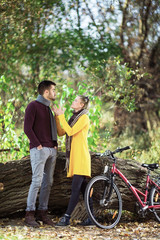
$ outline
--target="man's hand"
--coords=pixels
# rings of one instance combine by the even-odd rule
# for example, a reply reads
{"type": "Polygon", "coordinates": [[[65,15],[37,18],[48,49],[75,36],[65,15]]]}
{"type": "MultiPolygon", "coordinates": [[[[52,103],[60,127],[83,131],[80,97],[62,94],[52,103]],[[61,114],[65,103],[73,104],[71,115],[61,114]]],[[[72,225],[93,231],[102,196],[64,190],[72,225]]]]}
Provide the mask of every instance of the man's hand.
{"type": "Polygon", "coordinates": [[[41,150],[43,148],[42,145],[39,145],[37,148],[37,150],[41,150]]]}

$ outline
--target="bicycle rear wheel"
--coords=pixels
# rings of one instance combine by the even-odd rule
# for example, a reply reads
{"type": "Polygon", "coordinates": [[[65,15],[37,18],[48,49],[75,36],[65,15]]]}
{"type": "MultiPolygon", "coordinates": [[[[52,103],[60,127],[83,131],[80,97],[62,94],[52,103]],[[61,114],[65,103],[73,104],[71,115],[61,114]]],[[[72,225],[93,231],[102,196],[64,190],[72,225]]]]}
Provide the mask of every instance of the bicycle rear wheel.
{"type": "MultiPolygon", "coordinates": [[[[155,206],[160,205],[160,190],[155,187],[152,187],[150,193],[150,205],[154,205],[155,206]]],[[[153,212],[157,220],[160,222],[160,208],[157,208],[153,209],[153,212]]]]}
{"type": "Polygon", "coordinates": [[[93,223],[99,227],[105,229],[109,229],[114,227],[119,221],[121,217],[122,211],[122,202],[121,195],[116,185],[114,183],[113,186],[112,192],[113,193],[109,194],[111,188],[111,184],[108,178],[104,176],[97,176],[90,180],[90,181],[87,186],[85,193],[85,206],[88,214],[93,223]],[[111,195],[110,197],[108,196],[111,195]]]}

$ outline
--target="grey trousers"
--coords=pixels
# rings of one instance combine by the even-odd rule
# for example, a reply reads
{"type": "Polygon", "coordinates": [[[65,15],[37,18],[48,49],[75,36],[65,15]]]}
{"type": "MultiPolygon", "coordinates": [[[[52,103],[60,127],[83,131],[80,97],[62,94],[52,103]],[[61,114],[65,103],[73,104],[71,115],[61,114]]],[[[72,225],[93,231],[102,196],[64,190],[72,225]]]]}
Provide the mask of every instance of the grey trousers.
{"type": "Polygon", "coordinates": [[[56,162],[57,153],[57,149],[53,148],[50,148],[44,147],[40,150],[37,150],[37,148],[34,148],[30,150],[30,156],[32,171],[32,180],[29,191],[27,201],[27,206],[26,211],[35,211],[36,209],[36,202],[39,190],[40,190],[39,199],[39,204],[38,209],[41,210],[47,210],[48,208],[48,204],[50,193],[51,187],[53,183],[53,176],[55,168],[56,162]]]}

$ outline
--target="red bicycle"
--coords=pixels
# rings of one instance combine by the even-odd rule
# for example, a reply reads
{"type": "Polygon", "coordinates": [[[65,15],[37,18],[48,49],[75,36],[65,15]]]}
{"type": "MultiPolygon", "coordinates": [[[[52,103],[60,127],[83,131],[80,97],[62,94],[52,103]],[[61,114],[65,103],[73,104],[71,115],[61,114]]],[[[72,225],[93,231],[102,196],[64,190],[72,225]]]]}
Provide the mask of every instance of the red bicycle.
{"type": "Polygon", "coordinates": [[[122,200],[120,192],[118,188],[115,183],[115,176],[120,177],[129,189],[133,194],[137,200],[138,205],[139,209],[138,213],[144,216],[147,210],[154,213],[157,220],[160,222],[160,176],[156,180],[150,179],[150,171],[153,171],[159,167],[158,163],[150,164],[142,164],[143,167],[148,169],[145,193],[142,192],[133,186],[128,180],[121,172],[121,171],[117,169],[116,164],[117,158],[113,155],[115,154],[131,148],[128,146],[123,148],[119,148],[112,152],[107,150],[103,155],[107,156],[113,160],[113,164],[110,172],[108,166],[105,166],[103,175],[94,177],[88,184],[85,193],[85,204],[87,212],[90,218],[94,224],[101,228],[105,229],[109,229],[114,227],[120,220],[122,213],[122,200]]]}

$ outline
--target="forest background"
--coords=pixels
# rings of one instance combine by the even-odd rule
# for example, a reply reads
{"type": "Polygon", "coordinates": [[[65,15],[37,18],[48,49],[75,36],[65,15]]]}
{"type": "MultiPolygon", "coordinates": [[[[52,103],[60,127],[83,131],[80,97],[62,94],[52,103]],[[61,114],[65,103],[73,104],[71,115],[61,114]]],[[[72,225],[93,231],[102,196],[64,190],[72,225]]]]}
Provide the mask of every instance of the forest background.
{"type": "MultiPolygon", "coordinates": [[[[91,125],[88,139],[90,150],[99,152],[129,145],[133,148],[126,153],[126,157],[145,162],[160,162],[160,76],[160,0],[94,0],[90,1],[86,0],[20,0],[1,0],[0,9],[0,86],[0,161],[5,162],[9,160],[19,159],[29,154],[29,147],[28,140],[23,131],[24,112],[28,103],[37,97],[37,86],[40,81],[48,79],[57,83],[57,102],[66,107],[66,119],[71,115],[70,105],[77,94],[84,94],[90,97],[91,102],[89,114],[91,125]]],[[[64,151],[64,138],[59,138],[60,150],[64,151]]]]}

